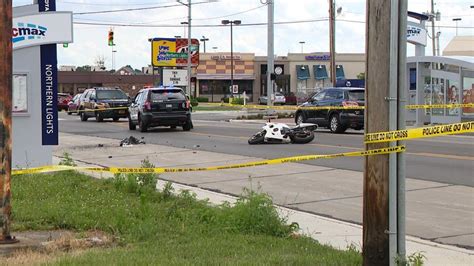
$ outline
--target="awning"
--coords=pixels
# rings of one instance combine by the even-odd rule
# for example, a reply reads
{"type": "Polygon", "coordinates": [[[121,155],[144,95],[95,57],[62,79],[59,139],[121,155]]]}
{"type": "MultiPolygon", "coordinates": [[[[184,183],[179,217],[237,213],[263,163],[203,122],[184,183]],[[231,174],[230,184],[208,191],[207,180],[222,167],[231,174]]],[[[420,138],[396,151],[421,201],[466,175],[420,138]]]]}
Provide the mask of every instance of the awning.
{"type": "MultiPolygon", "coordinates": [[[[229,74],[197,74],[197,79],[200,80],[229,80],[231,79],[231,75],[229,74]]],[[[233,77],[234,80],[253,80],[255,79],[255,75],[253,74],[234,74],[233,77]]]]}
{"type": "Polygon", "coordinates": [[[336,68],[336,80],[341,80],[345,79],[345,75],[344,70],[342,65],[337,65],[336,68]]]}
{"type": "Polygon", "coordinates": [[[297,79],[302,80],[306,80],[310,78],[310,74],[308,65],[296,65],[296,67],[297,79]]]}
{"type": "Polygon", "coordinates": [[[325,65],[313,65],[313,70],[315,79],[317,80],[321,80],[328,79],[328,75],[327,70],[325,65]]]}

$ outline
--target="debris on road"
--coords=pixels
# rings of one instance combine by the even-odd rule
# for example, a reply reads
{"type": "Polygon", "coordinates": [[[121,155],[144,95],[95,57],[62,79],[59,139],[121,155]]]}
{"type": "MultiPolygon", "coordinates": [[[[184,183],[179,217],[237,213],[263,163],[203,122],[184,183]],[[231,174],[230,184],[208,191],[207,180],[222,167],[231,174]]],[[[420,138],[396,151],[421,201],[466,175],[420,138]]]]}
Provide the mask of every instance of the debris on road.
{"type": "Polygon", "coordinates": [[[140,144],[147,144],[142,140],[140,140],[134,137],[135,136],[132,136],[125,138],[122,140],[121,139],[120,146],[122,147],[126,146],[130,146],[140,144]]]}

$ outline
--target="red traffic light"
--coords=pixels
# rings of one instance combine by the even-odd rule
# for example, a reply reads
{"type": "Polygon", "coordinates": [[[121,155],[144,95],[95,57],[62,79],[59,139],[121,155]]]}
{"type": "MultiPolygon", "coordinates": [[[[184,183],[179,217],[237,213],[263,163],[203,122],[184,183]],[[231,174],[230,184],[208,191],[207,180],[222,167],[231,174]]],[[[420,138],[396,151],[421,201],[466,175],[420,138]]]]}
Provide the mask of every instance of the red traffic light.
{"type": "Polygon", "coordinates": [[[111,29],[108,34],[108,44],[109,46],[113,46],[114,44],[114,33],[111,29]]]}

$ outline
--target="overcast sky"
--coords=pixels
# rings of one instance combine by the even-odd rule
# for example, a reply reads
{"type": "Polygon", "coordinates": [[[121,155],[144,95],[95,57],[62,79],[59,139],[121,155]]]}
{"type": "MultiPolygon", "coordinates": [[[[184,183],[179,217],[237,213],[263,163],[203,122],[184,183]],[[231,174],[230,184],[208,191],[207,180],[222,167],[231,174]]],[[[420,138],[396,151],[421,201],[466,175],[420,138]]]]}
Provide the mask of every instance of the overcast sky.
{"type": "MultiPolygon", "coordinates": [[[[129,64],[137,69],[150,64],[150,45],[148,39],[154,37],[173,37],[177,35],[184,36],[184,29],[179,22],[186,21],[187,7],[180,5],[174,0],[57,0],[57,9],[63,11],[71,11],[75,13],[132,8],[143,8],[161,6],[174,6],[171,7],[115,13],[74,15],[74,22],[158,25],[175,25],[175,27],[128,27],[114,26],[116,49],[116,67],[129,64]]],[[[279,55],[301,52],[300,41],[304,41],[303,52],[329,52],[328,37],[328,0],[275,0],[275,22],[318,20],[322,21],[275,25],[275,53],[279,55]]],[[[74,43],[67,48],[58,45],[59,65],[91,65],[99,55],[105,57],[107,69],[111,67],[111,49],[107,44],[107,33],[111,26],[74,24],[74,43]]],[[[240,20],[244,23],[261,23],[267,21],[267,7],[261,3],[266,0],[218,0],[218,2],[192,5],[192,25],[219,25],[222,19],[240,20]]],[[[336,8],[342,7],[342,13],[336,17],[336,52],[360,53],[364,52],[365,40],[365,0],[336,0],[336,8]]],[[[456,17],[462,18],[458,30],[458,35],[474,35],[474,10],[469,7],[474,4],[473,0],[435,0],[435,10],[441,11],[441,21],[436,23],[442,27],[435,29],[441,32],[440,43],[441,51],[456,34],[455,23],[451,20],[456,17]]],[[[244,26],[234,27],[234,52],[248,52],[266,56],[267,38],[266,24],[262,26],[244,26]]],[[[218,52],[230,52],[230,27],[196,27],[192,29],[192,38],[210,38],[206,45],[207,51],[213,51],[212,47],[216,47],[218,52]]],[[[430,10],[430,0],[410,0],[408,10],[421,13],[430,10]]],[[[14,6],[30,4],[33,0],[13,0],[14,6]]],[[[427,55],[431,55],[431,40],[428,38],[427,55]]],[[[408,54],[412,55],[414,51],[412,45],[408,45],[408,54]]],[[[208,0],[191,0],[195,3],[204,2],[208,0]]]]}

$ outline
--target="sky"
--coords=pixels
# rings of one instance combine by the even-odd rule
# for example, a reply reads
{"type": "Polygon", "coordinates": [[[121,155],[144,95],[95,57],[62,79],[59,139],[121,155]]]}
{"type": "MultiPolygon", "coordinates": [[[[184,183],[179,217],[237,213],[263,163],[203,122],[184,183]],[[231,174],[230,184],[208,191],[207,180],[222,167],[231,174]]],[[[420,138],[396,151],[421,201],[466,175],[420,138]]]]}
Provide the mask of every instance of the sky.
{"type": "MultiPolygon", "coordinates": [[[[127,64],[139,69],[150,64],[151,59],[149,38],[162,37],[187,36],[187,31],[180,23],[187,20],[187,7],[178,3],[174,0],[56,0],[58,11],[74,11],[74,41],[67,49],[58,44],[58,65],[94,65],[97,58],[104,57],[107,69],[111,68],[112,49],[107,44],[107,36],[111,25],[87,25],[79,23],[89,23],[132,25],[136,27],[113,26],[115,47],[117,51],[115,55],[116,69],[127,64]],[[134,8],[144,8],[136,11],[93,14],[81,14],[79,13],[134,8]],[[162,8],[150,9],[158,6],[162,8]]],[[[328,0],[275,0],[275,22],[301,22],[275,25],[274,34],[275,54],[281,56],[289,53],[312,52],[329,52],[328,0]]],[[[192,26],[192,37],[201,39],[203,35],[210,40],[206,42],[206,52],[230,52],[230,27],[221,25],[222,19],[241,20],[243,24],[262,23],[267,22],[267,13],[266,0],[214,0],[210,3],[202,3],[210,0],[192,0],[192,26]],[[212,27],[197,27],[200,25],[209,25],[212,27]]],[[[363,53],[365,49],[365,0],[336,0],[336,8],[341,8],[342,12],[336,16],[336,52],[341,53],[363,53]]],[[[456,18],[462,19],[458,24],[458,35],[474,35],[474,9],[470,8],[474,1],[464,0],[435,0],[435,11],[441,12],[441,20],[436,22],[436,31],[441,31],[440,40],[441,53],[444,48],[456,34],[456,23],[451,19],[456,18]]],[[[267,55],[267,25],[257,25],[253,26],[233,26],[233,52],[246,52],[261,55],[267,55]]],[[[431,9],[431,0],[409,0],[408,10],[421,13],[431,9]]],[[[13,0],[13,6],[32,4],[33,0],[13,0]]],[[[431,55],[431,41],[428,37],[426,55],[431,55]]],[[[408,55],[413,55],[414,51],[413,45],[408,44],[408,55]]],[[[431,27],[428,32],[431,37],[431,27]]]]}

